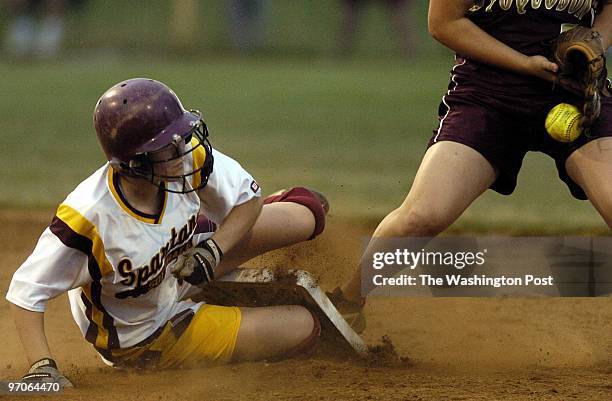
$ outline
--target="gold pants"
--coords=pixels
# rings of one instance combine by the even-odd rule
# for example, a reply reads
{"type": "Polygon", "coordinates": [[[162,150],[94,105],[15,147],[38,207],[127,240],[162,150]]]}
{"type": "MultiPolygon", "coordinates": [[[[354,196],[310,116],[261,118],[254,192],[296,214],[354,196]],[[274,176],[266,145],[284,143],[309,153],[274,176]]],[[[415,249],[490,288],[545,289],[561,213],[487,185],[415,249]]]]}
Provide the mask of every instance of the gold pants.
{"type": "Polygon", "coordinates": [[[129,348],[112,350],[112,361],[116,367],[151,369],[161,369],[202,366],[209,364],[220,364],[229,362],[233,354],[241,321],[241,313],[238,307],[227,307],[203,304],[195,314],[190,309],[178,314],[169,321],[153,335],[154,339],[129,348]]]}

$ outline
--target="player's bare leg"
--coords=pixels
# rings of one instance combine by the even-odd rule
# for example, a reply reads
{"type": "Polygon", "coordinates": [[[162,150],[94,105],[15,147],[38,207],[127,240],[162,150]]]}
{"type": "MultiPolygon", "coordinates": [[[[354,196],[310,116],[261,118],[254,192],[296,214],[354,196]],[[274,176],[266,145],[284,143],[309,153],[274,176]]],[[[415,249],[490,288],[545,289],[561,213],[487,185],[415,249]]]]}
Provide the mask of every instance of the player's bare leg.
{"type": "Polygon", "coordinates": [[[313,349],[317,342],[320,329],[319,322],[314,320],[313,316],[305,307],[296,305],[250,308],[240,308],[242,314],[240,327],[238,334],[236,346],[233,357],[233,361],[258,360],[277,356],[290,357],[306,354],[313,349]]]}
{"type": "MultiPolygon", "coordinates": [[[[228,252],[215,271],[219,277],[254,257],[269,251],[311,239],[323,230],[328,204],[317,195],[304,188],[294,188],[277,192],[266,199],[263,208],[253,227],[233,249],[228,252]]],[[[307,354],[314,349],[320,335],[320,324],[317,318],[305,307],[298,305],[284,305],[271,307],[241,308],[241,319],[236,346],[232,359],[236,361],[257,360],[274,357],[296,357],[307,354]]]]}
{"type": "Polygon", "coordinates": [[[250,259],[266,252],[288,246],[305,241],[318,234],[322,227],[317,226],[317,219],[324,219],[324,210],[314,212],[308,207],[290,200],[265,204],[254,226],[238,244],[226,254],[223,260],[216,269],[219,277],[250,259]]]}
{"type": "Polygon", "coordinates": [[[254,226],[247,234],[224,258],[218,269],[230,264],[231,269],[254,257],[269,251],[287,246],[307,240],[313,232],[315,223],[314,218],[309,209],[304,206],[295,203],[283,202],[263,206],[262,211],[254,226]]]}
{"type": "MultiPolygon", "coordinates": [[[[477,151],[465,145],[449,141],[442,141],[429,148],[422,161],[409,193],[401,206],[387,215],[378,226],[362,258],[366,260],[377,248],[378,239],[393,237],[431,237],[437,235],[453,223],[477,197],[481,195],[495,180],[498,174],[495,168],[477,151]]],[[[361,273],[358,268],[349,281],[342,288],[343,298],[356,304],[363,304],[364,300],[361,295],[361,273]]]]}
{"type": "Polygon", "coordinates": [[[595,208],[600,214],[609,227],[612,228],[612,137],[607,137],[594,140],[586,144],[571,154],[566,163],[566,169],[569,175],[584,191],[595,208]]]}

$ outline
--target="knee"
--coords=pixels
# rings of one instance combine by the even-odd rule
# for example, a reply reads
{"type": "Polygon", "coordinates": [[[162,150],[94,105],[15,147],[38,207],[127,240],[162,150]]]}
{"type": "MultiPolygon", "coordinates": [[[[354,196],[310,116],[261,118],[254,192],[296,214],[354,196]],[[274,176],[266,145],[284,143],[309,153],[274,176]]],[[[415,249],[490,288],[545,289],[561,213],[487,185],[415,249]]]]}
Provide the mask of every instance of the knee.
{"type": "Polygon", "coordinates": [[[413,236],[432,237],[437,235],[448,227],[452,223],[452,219],[443,212],[432,208],[409,206],[403,206],[395,210],[396,214],[397,229],[400,236],[413,236]]]}
{"type": "Polygon", "coordinates": [[[296,325],[296,330],[300,332],[299,339],[285,354],[286,357],[293,358],[303,358],[312,355],[318,344],[321,332],[321,326],[320,321],[317,315],[309,309],[299,305],[296,310],[296,319],[299,321],[296,325]]]}
{"type": "Polygon", "coordinates": [[[279,194],[275,194],[268,197],[264,200],[265,205],[276,202],[291,202],[299,204],[309,209],[312,214],[314,221],[314,229],[309,239],[312,239],[322,233],[325,227],[326,219],[326,214],[329,208],[329,204],[326,198],[321,194],[303,187],[295,187],[283,191],[279,194]]]}

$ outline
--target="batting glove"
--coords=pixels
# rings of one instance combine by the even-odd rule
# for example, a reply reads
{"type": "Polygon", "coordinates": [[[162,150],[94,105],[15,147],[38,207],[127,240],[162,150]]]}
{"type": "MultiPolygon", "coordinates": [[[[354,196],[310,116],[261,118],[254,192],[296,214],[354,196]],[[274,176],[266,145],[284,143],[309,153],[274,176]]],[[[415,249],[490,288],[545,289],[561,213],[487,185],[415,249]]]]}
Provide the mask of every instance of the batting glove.
{"type": "Polygon", "coordinates": [[[27,374],[22,377],[21,382],[59,383],[62,388],[74,387],[73,385],[65,376],[60,373],[54,360],[50,358],[44,358],[32,364],[27,374]]]}
{"type": "Polygon", "coordinates": [[[203,287],[209,283],[214,279],[214,270],[221,260],[223,253],[220,248],[212,238],[201,242],[196,246],[187,250],[178,257],[171,268],[171,272],[178,280],[184,280],[193,285],[203,287]]]}

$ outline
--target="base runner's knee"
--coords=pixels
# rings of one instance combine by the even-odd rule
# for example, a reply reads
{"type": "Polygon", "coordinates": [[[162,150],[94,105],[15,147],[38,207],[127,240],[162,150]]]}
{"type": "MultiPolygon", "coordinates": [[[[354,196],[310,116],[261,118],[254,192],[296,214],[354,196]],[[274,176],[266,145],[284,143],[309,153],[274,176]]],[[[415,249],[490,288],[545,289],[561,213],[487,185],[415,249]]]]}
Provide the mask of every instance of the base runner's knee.
{"type": "Polygon", "coordinates": [[[278,202],[291,202],[299,204],[308,208],[314,216],[315,222],[315,227],[313,233],[309,239],[312,239],[322,233],[325,227],[326,218],[326,214],[322,204],[316,195],[306,188],[302,187],[294,187],[277,195],[271,195],[264,199],[264,204],[268,204],[278,202]]]}
{"type": "Polygon", "coordinates": [[[307,358],[313,354],[319,341],[321,332],[321,326],[320,321],[317,315],[309,309],[307,309],[310,313],[312,317],[313,321],[313,328],[310,334],[303,340],[297,345],[289,350],[285,353],[285,357],[290,358],[307,358]]]}

